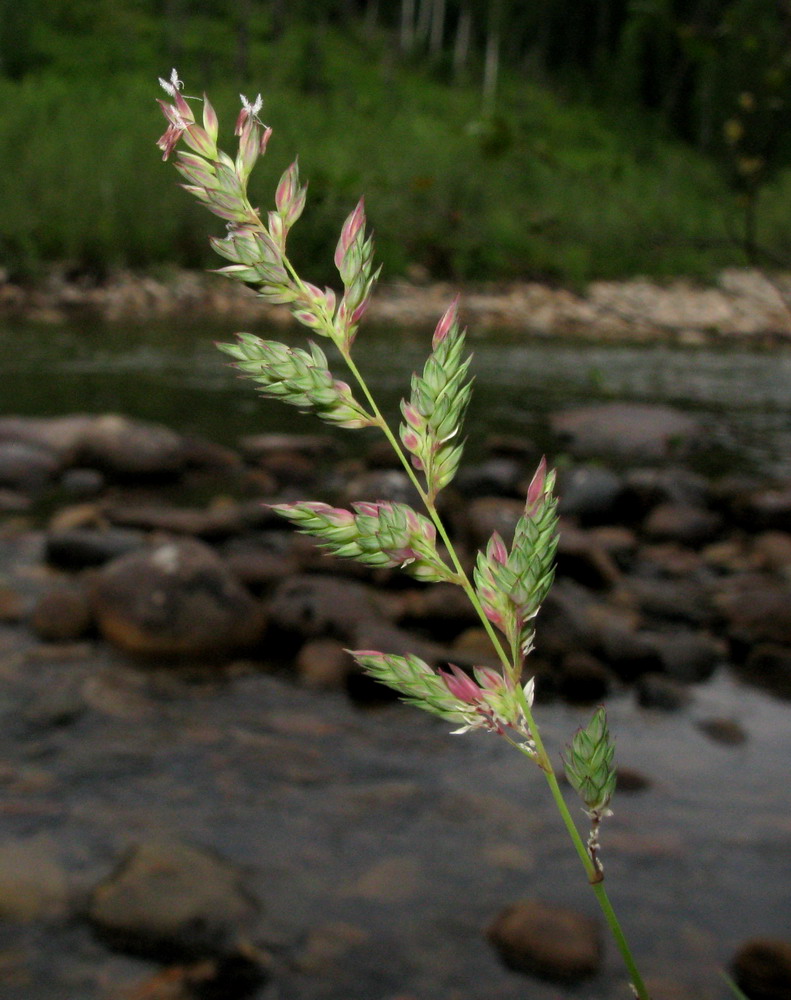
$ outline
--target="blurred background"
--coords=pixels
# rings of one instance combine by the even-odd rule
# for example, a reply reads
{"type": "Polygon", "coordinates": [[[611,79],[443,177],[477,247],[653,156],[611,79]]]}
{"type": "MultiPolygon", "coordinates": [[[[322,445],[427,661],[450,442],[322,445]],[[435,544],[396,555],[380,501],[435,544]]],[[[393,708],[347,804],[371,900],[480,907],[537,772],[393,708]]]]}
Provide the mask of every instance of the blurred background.
{"type": "Polygon", "coordinates": [[[425,359],[431,328],[459,287],[475,359],[464,468],[443,497],[451,533],[468,563],[494,530],[512,532],[541,454],[558,468],[562,524],[558,582],[540,615],[535,670],[541,723],[555,762],[574,730],[606,699],[622,779],[603,838],[606,873],[656,1000],[724,1000],[721,967],[733,967],[750,1000],[787,1000],[791,993],[791,788],[791,361],[786,270],[791,259],[791,2],[770,0],[0,0],[0,1000],[615,1000],[629,995],[618,953],[601,939],[601,924],[538,772],[486,734],[449,740],[445,724],[392,701],[354,668],[348,648],[415,649],[432,664],[489,662],[489,642],[457,594],[321,555],[263,504],[307,497],[346,505],[361,499],[417,502],[410,482],[373,436],[341,434],[257,394],[229,372],[215,346],[240,325],[303,346],[304,332],[254,299],[226,297],[206,236],[223,228],[183,191],[154,143],[163,130],[157,81],[177,66],[187,94],[210,93],[229,147],[240,94],[263,96],[262,118],[275,133],[252,178],[253,202],[269,207],[279,175],[298,153],[309,202],[289,241],[299,273],[337,286],[331,255],[343,220],[363,194],[387,281],[355,346],[357,360],[390,417],[425,359]],[[524,899],[534,908],[522,939],[505,943],[495,918],[524,899]],[[566,930],[546,934],[546,912],[566,930]]]}

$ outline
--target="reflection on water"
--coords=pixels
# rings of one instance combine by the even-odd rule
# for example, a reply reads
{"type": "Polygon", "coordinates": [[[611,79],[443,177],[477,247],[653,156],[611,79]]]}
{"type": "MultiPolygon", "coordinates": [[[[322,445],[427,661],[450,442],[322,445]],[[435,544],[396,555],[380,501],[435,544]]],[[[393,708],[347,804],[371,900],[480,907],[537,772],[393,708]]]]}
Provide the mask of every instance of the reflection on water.
{"type": "MultiPolygon", "coordinates": [[[[791,476],[791,353],[729,349],[631,346],[603,346],[526,338],[520,335],[488,333],[471,339],[476,383],[468,426],[472,451],[488,432],[522,434],[546,447],[545,415],[548,411],[598,400],[665,402],[695,413],[706,427],[711,447],[708,467],[720,472],[732,466],[734,457],[775,477],[791,476]]],[[[231,326],[45,326],[12,323],[0,329],[0,370],[4,373],[0,413],[47,414],[118,411],[197,432],[229,444],[240,435],[268,430],[295,430],[294,412],[280,404],[256,399],[249,386],[236,382],[213,341],[231,337],[231,326]]],[[[399,398],[408,391],[408,373],[422,366],[429,343],[429,334],[390,330],[363,331],[356,344],[358,362],[395,418],[399,398]]],[[[260,336],[305,341],[302,332],[255,330],[260,336]]],[[[309,418],[305,418],[305,431],[316,429],[309,418]]]]}

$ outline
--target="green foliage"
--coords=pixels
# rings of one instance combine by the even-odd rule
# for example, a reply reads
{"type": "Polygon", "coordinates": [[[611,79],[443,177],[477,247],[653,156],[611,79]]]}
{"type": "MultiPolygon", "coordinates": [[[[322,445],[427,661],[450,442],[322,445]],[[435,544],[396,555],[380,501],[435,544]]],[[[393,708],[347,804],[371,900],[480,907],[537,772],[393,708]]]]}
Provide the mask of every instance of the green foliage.
{"type": "MultiPolygon", "coordinates": [[[[377,222],[377,255],[390,279],[417,265],[435,278],[466,280],[539,278],[576,283],[634,273],[707,275],[734,260],[727,236],[743,210],[707,160],[666,138],[654,119],[622,106],[611,116],[583,102],[566,102],[550,89],[511,72],[502,77],[496,118],[482,118],[476,83],[448,87],[419,68],[394,62],[387,41],[364,40],[322,24],[311,33],[299,24],[274,36],[269,14],[254,5],[247,22],[247,77],[237,82],[237,23],[221,3],[203,3],[192,14],[155,16],[146,4],[86,3],[58,6],[61,20],[43,19],[30,32],[32,69],[18,79],[0,79],[0,159],[4,174],[4,197],[0,203],[0,265],[20,277],[55,261],[99,273],[120,266],[213,266],[200,209],[189,197],[173,198],[149,144],[158,111],[150,95],[151,79],[166,74],[175,59],[184,78],[211,82],[219,114],[227,121],[236,113],[239,91],[264,93],[263,119],[277,130],[266,164],[251,181],[252,204],[267,204],[272,181],[293,160],[299,138],[301,169],[309,184],[309,211],[293,232],[291,251],[323,283],[337,283],[337,273],[323,251],[335,240],[339,224],[363,191],[377,222]],[[103,43],[86,45],[79,33],[92,23],[103,43]],[[307,50],[312,38],[321,53],[320,65],[307,50]],[[316,79],[305,81],[306,66],[316,79]]],[[[791,220],[787,175],[781,172],[762,192],[761,241],[778,258],[787,253],[791,220]]]]}

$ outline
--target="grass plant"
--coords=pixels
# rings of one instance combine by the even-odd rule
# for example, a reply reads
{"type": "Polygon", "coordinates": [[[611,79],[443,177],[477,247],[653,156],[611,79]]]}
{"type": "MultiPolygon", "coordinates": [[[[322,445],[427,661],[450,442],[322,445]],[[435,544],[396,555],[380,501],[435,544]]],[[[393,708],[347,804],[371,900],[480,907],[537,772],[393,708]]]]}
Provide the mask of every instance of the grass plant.
{"type": "Polygon", "coordinates": [[[244,97],[236,122],[238,149],[233,158],[218,147],[218,116],[208,97],[185,99],[176,70],[160,82],[170,99],[160,101],[168,125],[158,143],[166,159],[173,155],[187,191],[226,224],[226,235],[210,239],[214,250],[228,262],[219,272],[255,288],[263,300],[288,305],[295,319],[314,335],[329,342],[346,367],[350,383],[335,377],[324,351],[311,341],[307,350],[241,333],[236,343],[219,345],[263,394],[350,430],[375,427],[386,437],[423,503],[424,512],[390,501],[356,502],[348,510],[312,500],[278,504],[272,508],[332,554],[379,567],[398,567],[422,582],[446,582],[461,587],[476,611],[499,660],[499,670],[480,665],[467,672],[452,664],[437,671],[415,654],[399,655],[372,649],[350,651],[363,671],[397,691],[407,702],[441,717],[462,733],[481,730],[498,736],[540,769],[626,967],[631,987],[638,1000],[650,998],[605,887],[600,827],[609,814],[616,781],[613,748],[603,707],[573,738],[564,759],[565,776],[581,800],[590,828],[585,842],[569,810],[533,713],[533,679],[524,677],[534,641],[534,620],[553,581],[558,528],[553,474],[542,459],[529,486],[524,509],[509,542],[494,531],[470,574],[463,564],[438,509],[437,497],[457,473],[463,450],[462,425],[471,390],[465,332],[458,323],[458,300],[454,300],[437,323],[423,372],[412,375],[409,395],[401,401],[401,424],[394,429],[382,413],[353,357],[354,343],[379,275],[362,199],[344,221],[333,259],[343,287],[342,294],[305,280],[296,270],[287,248],[292,228],[302,216],[307,197],[296,160],[284,170],[275,192],[275,207],[265,214],[252,205],[247,183],[257,159],[266,151],[273,130],[261,121],[262,100],[244,97]]]}

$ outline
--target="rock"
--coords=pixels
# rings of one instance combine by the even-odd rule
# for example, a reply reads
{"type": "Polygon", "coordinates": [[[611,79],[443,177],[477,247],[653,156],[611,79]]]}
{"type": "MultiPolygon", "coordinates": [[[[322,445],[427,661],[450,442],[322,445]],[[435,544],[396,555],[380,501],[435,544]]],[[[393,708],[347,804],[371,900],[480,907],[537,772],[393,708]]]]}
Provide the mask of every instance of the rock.
{"type": "Polygon", "coordinates": [[[638,703],[645,708],[652,708],[667,711],[674,711],[683,707],[689,701],[689,696],[685,687],[677,681],[659,674],[648,673],[641,676],[638,681],[636,691],[638,703]]]}
{"type": "Polygon", "coordinates": [[[312,689],[335,690],[343,688],[354,666],[354,661],[341,642],[334,639],[312,639],[302,646],[295,660],[295,666],[299,679],[304,686],[312,689]]]}
{"type": "Polygon", "coordinates": [[[507,906],[496,918],[486,931],[486,936],[509,968],[555,981],[567,983],[574,982],[595,974],[601,966],[602,949],[598,927],[592,919],[567,909],[532,900],[507,906]]]}
{"type": "Polygon", "coordinates": [[[484,547],[495,530],[501,535],[507,546],[511,544],[516,524],[524,512],[526,502],[522,500],[488,496],[475,499],[467,506],[466,519],[471,545],[476,548],[484,547]]]}
{"type": "Polygon", "coordinates": [[[86,528],[76,528],[47,534],[45,542],[45,559],[50,565],[63,570],[76,571],[91,567],[100,566],[110,561],[140,549],[145,544],[145,536],[142,532],[130,529],[112,528],[97,530],[86,528]]]}
{"type": "Polygon", "coordinates": [[[640,468],[628,470],[624,477],[624,494],[621,508],[624,514],[631,508],[634,519],[642,519],[647,512],[656,505],[666,503],[697,507],[706,507],[711,497],[711,489],[707,479],[683,467],[677,466],[667,466],[658,468],[640,468]]]}
{"type": "Polygon", "coordinates": [[[466,626],[476,627],[480,625],[480,621],[468,598],[459,587],[446,583],[440,583],[423,589],[404,592],[402,606],[398,617],[399,623],[407,627],[412,623],[443,641],[449,636],[455,635],[466,626]]]}
{"type": "Polygon", "coordinates": [[[18,840],[11,839],[0,842],[0,920],[22,922],[37,920],[48,920],[63,916],[68,908],[70,894],[65,870],[58,859],[56,845],[45,834],[18,840]]]}
{"type": "Polygon", "coordinates": [[[642,637],[656,653],[660,661],[663,672],[674,679],[687,683],[698,683],[709,678],[720,664],[726,659],[727,649],[724,643],[702,632],[678,628],[671,632],[643,632],[642,637]]]}
{"type": "Polygon", "coordinates": [[[567,653],[593,649],[598,638],[598,627],[592,623],[595,616],[592,609],[599,602],[583,587],[569,580],[560,580],[551,589],[543,604],[536,620],[536,646],[542,654],[551,657],[559,657],[567,653]]]}
{"type": "Polygon", "coordinates": [[[292,434],[269,433],[242,437],[239,441],[239,447],[245,457],[252,460],[257,461],[270,455],[284,452],[291,453],[300,453],[316,458],[337,452],[338,448],[335,440],[328,435],[292,434]]]}
{"type": "Polygon", "coordinates": [[[743,745],[747,739],[747,735],[743,728],[735,719],[712,718],[699,721],[696,725],[698,729],[714,741],[729,746],[736,746],[743,745]]]}
{"type": "Polygon", "coordinates": [[[60,470],[61,465],[57,457],[50,451],[39,446],[20,442],[0,442],[0,487],[26,494],[36,494],[52,482],[60,470]]]}
{"type": "Polygon", "coordinates": [[[670,623],[684,622],[697,626],[712,625],[718,618],[707,586],[694,578],[682,579],[658,579],[633,575],[621,579],[621,590],[628,594],[646,616],[670,623]]]}
{"type": "Polygon", "coordinates": [[[590,533],[573,527],[562,521],[560,529],[557,551],[557,571],[559,576],[573,579],[584,586],[597,590],[608,589],[619,581],[621,574],[612,558],[590,533]]]}
{"type": "Polygon", "coordinates": [[[38,600],[30,618],[30,627],[43,641],[61,642],[81,639],[94,624],[89,596],[86,589],[77,583],[54,587],[44,592],[38,600]]]}
{"type": "Polygon", "coordinates": [[[729,582],[717,596],[717,608],[724,613],[729,634],[739,644],[748,649],[756,644],[765,642],[791,646],[791,584],[785,584],[763,574],[747,574],[729,582]]]}
{"type": "Polygon", "coordinates": [[[695,577],[701,575],[706,564],[703,555],[692,549],[684,547],[674,542],[649,545],[641,545],[638,554],[639,566],[645,568],[649,574],[659,573],[663,577],[695,577]]]}
{"type": "Polygon", "coordinates": [[[732,961],[732,969],[737,985],[746,993],[750,1000],[787,1000],[791,993],[791,941],[785,939],[759,938],[748,941],[739,950],[732,961]]]}
{"type": "Polygon", "coordinates": [[[559,513],[563,516],[577,518],[582,525],[600,524],[618,520],[617,510],[619,499],[623,492],[623,481],[613,472],[598,465],[584,465],[560,472],[558,479],[559,513]]]}
{"type": "Polygon", "coordinates": [[[652,780],[635,769],[618,765],[617,772],[617,791],[619,795],[624,793],[629,794],[638,793],[646,790],[652,786],[652,780]]]}
{"type": "Polygon", "coordinates": [[[218,656],[251,646],[262,637],[265,622],[262,608],[231,574],[218,555],[203,543],[188,538],[163,543],[149,550],[129,554],[109,563],[98,572],[93,583],[93,606],[98,626],[105,638],[127,651],[148,655],[218,656]]]}
{"type": "Polygon", "coordinates": [[[160,531],[175,534],[191,535],[207,539],[223,539],[254,528],[282,524],[277,515],[264,504],[258,501],[238,503],[221,498],[206,509],[152,505],[120,506],[106,508],[104,512],[106,519],[115,525],[140,529],[146,531],[160,531]]]}
{"type": "Polygon", "coordinates": [[[550,425],[553,432],[574,455],[582,457],[606,456],[628,461],[664,460],[686,452],[702,433],[699,423],[684,413],[666,406],[644,404],[611,403],[577,408],[550,415],[550,425]]]}
{"type": "Polygon", "coordinates": [[[791,700],[791,650],[788,646],[769,643],[761,643],[751,649],[746,661],[740,669],[740,673],[746,681],[770,692],[780,698],[791,700]]]}
{"type": "Polygon", "coordinates": [[[759,534],[753,541],[753,554],[759,567],[779,574],[787,578],[791,578],[791,533],[772,531],[759,534]]]}
{"type": "Polygon", "coordinates": [[[346,506],[355,501],[388,501],[408,504],[416,509],[421,509],[421,502],[418,493],[404,471],[400,469],[369,470],[343,483],[341,505],[346,506]]]}
{"type": "Polygon", "coordinates": [[[488,496],[511,497],[521,497],[523,505],[527,490],[522,488],[522,482],[524,475],[524,465],[513,458],[502,456],[491,458],[483,462],[470,466],[465,466],[460,469],[455,480],[455,486],[464,497],[471,498],[488,496]]]}
{"type": "Polygon", "coordinates": [[[612,622],[602,628],[599,638],[599,650],[604,661],[622,680],[631,681],[644,674],[659,672],[662,668],[661,660],[655,646],[645,634],[612,622]]]}
{"type": "Polygon", "coordinates": [[[26,443],[56,455],[61,466],[72,465],[76,460],[85,434],[95,418],[85,415],[72,415],[58,418],[5,417],[0,418],[0,441],[26,443]]]}
{"type": "Polygon", "coordinates": [[[99,470],[88,468],[70,468],[63,473],[58,484],[63,492],[75,498],[88,498],[97,496],[104,488],[106,484],[105,476],[99,470]]]}
{"type": "Polygon", "coordinates": [[[284,581],[275,588],[269,606],[270,623],[281,630],[308,638],[334,637],[350,643],[361,626],[380,620],[383,606],[378,600],[376,590],[361,583],[338,576],[301,574],[284,581]]]}
{"type": "Polygon", "coordinates": [[[600,701],[608,694],[611,684],[611,676],[604,664],[586,652],[572,652],[564,657],[561,664],[561,671],[558,681],[558,691],[563,698],[571,703],[584,704],[600,701]]]}
{"type": "Polygon", "coordinates": [[[643,533],[648,537],[653,539],[678,542],[685,545],[700,546],[712,541],[722,528],[722,518],[714,512],[686,504],[668,502],[660,504],[649,513],[642,526],[643,533]]]}
{"type": "Polygon", "coordinates": [[[27,602],[23,594],[14,588],[4,584],[0,584],[0,622],[12,623],[22,620],[25,616],[27,609],[27,602]]]}
{"type": "Polygon", "coordinates": [[[82,436],[80,454],[82,461],[101,470],[123,478],[172,476],[182,471],[187,461],[187,449],[181,436],[163,426],[136,420],[113,414],[108,414],[93,419],[82,436]]]}
{"type": "Polygon", "coordinates": [[[296,959],[296,966],[301,972],[311,976],[330,977],[333,982],[337,982],[339,971],[354,949],[364,945],[369,939],[369,932],[360,926],[337,921],[318,925],[309,931],[296,959]]]}
{"type": "Polygon", "coordinates": [[[76,722],[88,707],[80,684],[67,674],[64,678],[59,678],[35,694],[25,707],[23,715],[27,724],[33,728],[43,730],[64,727],[76,722]]]}
{"type": "Polygon", "coordinates": [[[245,953],[245,930],[257,916],[258,906],[244,889],[241,871],[212,852],[180,842],[144,842],[131,850],[112,873],[92,891],[86,915],[100,936],[117,950],[148,956],[159,960],[188,959],[245,953]]]}
{"type": "Polygon", "coordinates": [[[791,484],[787,484],[781,487],[750,492],[734,498],[732,511],[740,523],[750,530],[765,530],[791,532],[791,484]]]}

